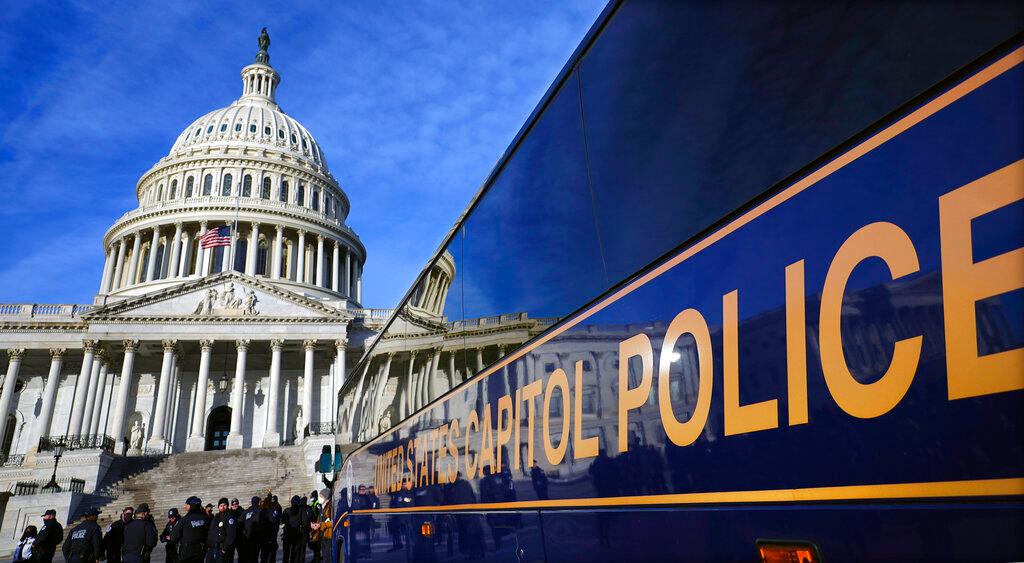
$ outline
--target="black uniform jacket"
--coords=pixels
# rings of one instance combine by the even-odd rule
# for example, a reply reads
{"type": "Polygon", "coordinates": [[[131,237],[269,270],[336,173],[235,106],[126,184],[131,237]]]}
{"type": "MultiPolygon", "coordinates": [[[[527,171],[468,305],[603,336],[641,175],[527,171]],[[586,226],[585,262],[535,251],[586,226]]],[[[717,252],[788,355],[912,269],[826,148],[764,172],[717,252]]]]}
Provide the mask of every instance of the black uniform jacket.
{"type": "Polygon", "coordinates": [[[103,555],[102,548],[102,532],[95,520],[87,520],[74,527],[68,534],[68,537],[63,546],[63,553],[65,560],[69,563],[78,563],[95,562],[103,555]]]}
{"type": "Polygon", "coordinates": [[[124,553],[139,554],[143,555],[151,553],[157,544],[158,540],[156,527],[154,521],[150,518],[144,519],[135,519],[126,524],[124,530],[124,553]]]}

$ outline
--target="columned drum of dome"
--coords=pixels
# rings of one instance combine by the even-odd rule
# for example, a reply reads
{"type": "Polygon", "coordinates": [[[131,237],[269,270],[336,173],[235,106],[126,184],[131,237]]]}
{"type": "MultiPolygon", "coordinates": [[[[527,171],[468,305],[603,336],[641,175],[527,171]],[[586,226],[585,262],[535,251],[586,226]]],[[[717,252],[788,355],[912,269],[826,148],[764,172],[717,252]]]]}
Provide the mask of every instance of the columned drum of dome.
{"type": "Polygon", "coordinates": [[[354,231],[345,224],[350,208],[348,197],[330,172],[319,144],[305,127],[282,111],[275,97],[282,77],[269,64],[269,55],[262,45],[255,62],[241,69],[242,96],[228,106],[205,114],[183,130],[166,156],[140,177],[136,189],[139,207],[120,217],[104,236],[105,266],[95,303],[99,305],[176,286],[186,281],[230,270],[271,281],[277,287],[344,307],[360,306],[361,271],[367,252],[354,231]],[[231,246],[203,249],[198,240],[207,230],[225,226],[233,228],[231,246]]]}

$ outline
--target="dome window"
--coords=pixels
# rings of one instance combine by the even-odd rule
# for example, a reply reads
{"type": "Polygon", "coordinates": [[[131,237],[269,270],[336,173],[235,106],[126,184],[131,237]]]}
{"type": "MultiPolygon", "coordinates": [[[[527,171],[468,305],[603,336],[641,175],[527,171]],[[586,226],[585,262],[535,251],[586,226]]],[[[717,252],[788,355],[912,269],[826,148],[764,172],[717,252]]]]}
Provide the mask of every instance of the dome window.
{"type": "Polygon", "coordinates": [[[297,186],[296,193],[296,204],[300,206],[305,204],[305,187],[303,183],[299,182],[297,186]]]}
{"type": "Polygon", "coordinates": [[[212,126],[214,125],[209,125],[207,129],[207,134],[212,133],[214,127],[212,126]]]}
{"type": "Polygon", "coordinates": [[[249,132],[252,133],[256,133],[257,131],[257,127],[255,124],[251,124],[249,128],[249,132]]]}
{"type": "Polygon", "coordinates": [[[279,194],[279,201],[287,203],[289,199],[289,183],[286,179],[281,181],[281,186],[279,194]]]}
{"type": "Polygon", "coordinates": [[[194,182],[193,177],[188,177],[186,181],[184,197],[189,198],[193,196],[194,182]]]}
{"type": "Polygon", "coordinates": [[[296,138],[296,137],[293,133],[290,138],[291,140],[291,144],[295,145],[297,141],[296,138]]]}
{"type": "Polygon", "coordinates": [[[251,197],[252,176],[248,174],[244,176],[243,181],[241,192],[241,197],[251,197]]]}
{"type": "Polygon", "coordinates": [[[270,136],[272,133],[271,127],[267,126],[265,126],[264,129],[264,134],[268,136],[270,136]]]}
{"type": "Polygon", "coordinates": [[[201,128],[197,128],[195,131],[194,136],[197,137],[198,137],[201,131],[201,128]]]}
{"type": "Polygon", "coordinates": [[[319,194],[319,190],[313,189],[311,193],[312,197],[312,209],[315,211],[319,211],[320,207],[319,194]]]}
{"type": "Polygon", "coordinates": [[[221,190],[221,196],[231,196],[232,182],[233,178],[231,174],[226,174],[223,180],[221,190]]]}
{"type": "Polygon", "coordinates": [[[212,185],[213,179],[211,174],[207,174],[204,178],[202,191],[202,195],[207,196],[212,195],[212,185]]]}
{"type": "Polygon", "coordinates": [[[221,132],[225,132],[227,129],[227,124],[221,124],[219,131],[221,132]]]}
{"type": "Polygon", "coordinates": [[[260,196],[264,199],[270,199],[270,178],[263,178],[263,187],[260,191],[260,196]]]}
{"type": "Polygon", "coordinates": [[[236,123],[235,128],[234,127],[235,132],[240,132],[242,128],[242,124],[240,123],[236,123]]]}
{"type": "Polygon", "coordinates": [[[281,139],[283,139],[285,138],[285,134],[283,129],[279,129],[278,133],[278,137],[281,139]]]}
{"type": "Polygon", "coordinates": [[[177,189],[178,183],[177,178],[171,181],[170,187],[169,198],[173,200],[177,197],[177,189]]]}
{"type": "Polygon", "coordinates": [[[304,139],[302,139],[302,147],[304,150],[307,149],[307,141],[304,139]]]}

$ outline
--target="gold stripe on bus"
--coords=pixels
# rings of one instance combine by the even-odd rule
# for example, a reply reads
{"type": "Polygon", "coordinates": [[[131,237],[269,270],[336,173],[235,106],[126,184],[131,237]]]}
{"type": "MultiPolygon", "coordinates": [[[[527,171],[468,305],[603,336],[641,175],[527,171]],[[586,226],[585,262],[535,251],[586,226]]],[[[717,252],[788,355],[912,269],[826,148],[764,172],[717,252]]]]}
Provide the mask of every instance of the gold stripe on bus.
{"type": "Polygon", "coordinates": [[[997,479],[866,485],[858,485],[743,491],[687,493],[638,496],[525,501],[483,504],[466,504],[427,506],[391,509],[375,509],[353,510],[353,515],[366,514],[412,512],[433,512],[516,509],[549,509],[590,507],[594,508],[613,507],[639,507],[655,505],[681,505],[802,502],[807,501],[884,500],[904,500],[976,497],[1024,497],[1024,478],[997,479]]]}
{"type": "Polygon", "coordinates": [[[459,387],[434,400],[416,414],[400,422],[384,433],[366,443],[349,457],[356,455],[364,448],[414,422],[419,418],[419,413],[427,412],[437,404],[451,399],[454,394],[464,391],[463,387],[480,381],[590,317],[671,269],[812,186],[942,110],[1018,65],[1024,62],[1024,47],[1020,47],[968,78],[919,108],[760,204],[612,294],[592,307],[540,337],[535,342],[504,357],[481,373],[470,378],[459,387]]]}

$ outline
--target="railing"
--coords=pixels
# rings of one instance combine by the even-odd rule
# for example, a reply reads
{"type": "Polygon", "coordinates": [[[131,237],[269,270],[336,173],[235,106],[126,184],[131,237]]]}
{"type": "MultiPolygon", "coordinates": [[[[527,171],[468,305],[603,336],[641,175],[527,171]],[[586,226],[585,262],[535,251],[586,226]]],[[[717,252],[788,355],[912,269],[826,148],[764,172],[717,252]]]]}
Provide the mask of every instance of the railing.
{"type": "Polygon", "coordinates": [[[27,320],[39,318],[44,320],[73,319],[81,316],[81,314],[92,310],[95,306],[84,304],[30,304],[0,304],[0,320],[27,320]]]}
{"type": "Polygon", "coordinates": [[[364,317],[371,319],[386,320],[391,317],[395,310],[394,308],[366,308],[361,310],[364,317]]]}
{"type": "Polygon", "coordinates": [[[43,452],[54,451],[55,447],[59,445],[64,447],[67,450],[92,449],[99,449],[109,452],[114,452],[115,441],[111,436],[97,434],[95,435],[88,435],[54,436],[45,436],[40,438],[38,451],[43,452]]]}
{"type": "Polygon", "coordinates": [[[9,454],[7,455],[0,455],[0,467],[18,467],[22,465],[26,456],[20,454],[14,455],[9,454]]]}
{"type": "Polygon", "coordinates": [[[309,426],[309,436],[322,435],[334,435],[336,428],[335,423],[331,422],[323,422],[319,423],[311,423],[309,426]]]}
{"type": "Polygon", "coordinates": [[[38,481],[24,482],[17,482],[13,488],[13,494],[19,496],[56,493],[61,492],[69,492],[84,493],[85,485],[85,481],[81,479],[73,478],[56,479],[56,487],[48,487],[49,482],[43,483],[38,481]]]}

